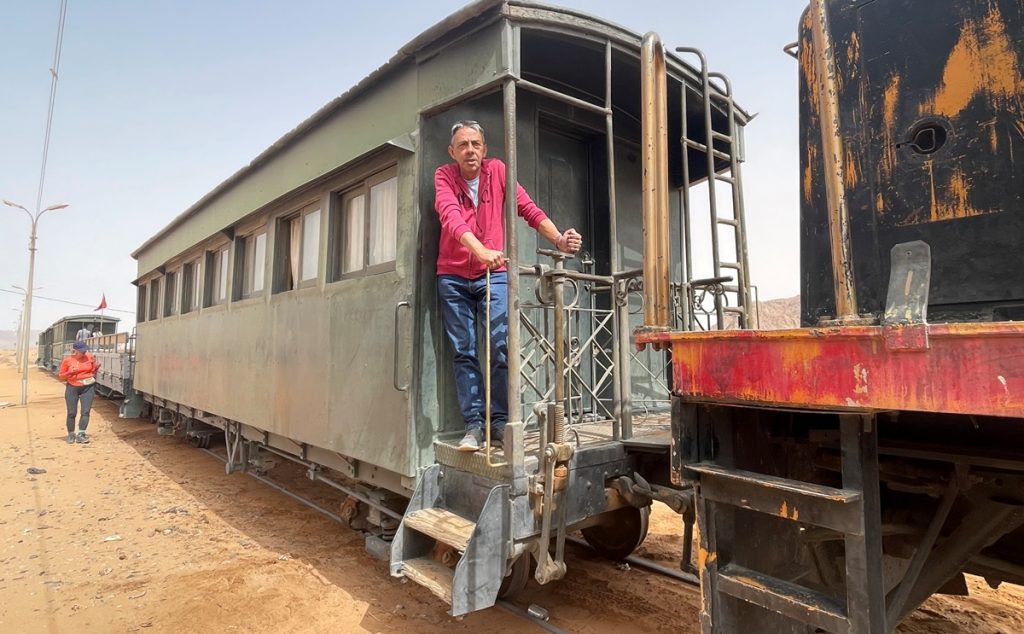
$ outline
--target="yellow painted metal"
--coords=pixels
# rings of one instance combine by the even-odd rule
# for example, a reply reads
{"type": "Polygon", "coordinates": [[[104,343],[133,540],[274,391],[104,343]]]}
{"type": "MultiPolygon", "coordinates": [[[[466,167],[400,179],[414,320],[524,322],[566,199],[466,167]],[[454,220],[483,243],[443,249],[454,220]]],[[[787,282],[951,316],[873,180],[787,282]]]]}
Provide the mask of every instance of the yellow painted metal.
{"type": "Polygon", "coordinates": [[[641,53],[642,151],[643,181],[642,190],[643,199],[644,269],[644,305],[645,327],[669,328],[669,254],[667,112],[667,80],[664,47],[658,35],[652,32],[644,36],[641,53]]]}
{"type": "Polygon", "coordinates": [[[859,317],[855,286],[850,228],[845,188],[843,143],[840,131],[837,76],[834,51],[828,27],[826,0],[813,0],[810,4],[810,14],[812,25],[812,54],[814,61],[819,112],[821,127],[826,198],[829,212],[829,227],[837,316],[839,320],[859,317]]]}
{"type": "Polygon", "coordinates": [[[485,329],[487,334],[485,345],[485,359],[486,369],[484,374],[485,380],[485,451],[487,467],[499,467],[506,466],[508,462],[492,462],[491,425],[491,332],[490,321],[491,285],[491,272],[488,267],[486,274],[485,329]]]}

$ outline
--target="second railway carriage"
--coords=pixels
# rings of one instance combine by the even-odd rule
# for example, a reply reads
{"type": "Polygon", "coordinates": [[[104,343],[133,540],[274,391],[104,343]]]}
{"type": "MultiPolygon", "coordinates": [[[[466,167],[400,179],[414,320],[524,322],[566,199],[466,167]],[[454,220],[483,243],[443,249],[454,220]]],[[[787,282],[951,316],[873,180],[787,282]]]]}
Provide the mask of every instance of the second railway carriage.
{"type": "Polygon", "coordinates": [[[87,326],[93,326],[93,330],[105,335],[112,335],[116,332],[119,318],[90,314],[64,316],[38,335],[37,364],[55,372],[59,367],[63,358],[71,353],[71,346],[75,342],[78,331],[87,326]]]}
{"type": "MultiPolygon", "coordinates": [[[[643,174],[661,174],[677,194],[654,202],[683,212],[661,229],[686,256],[667,275],[691,296],[715,286],[713,318],[746,321],[749,290],[739,193],[728,201],[734,210],[714,233],[714,278],[693,281],[688,204],[689,187],[720,171],[738,189],[745,113],[733,104],[725,79],[665,53],[660,42],[577,12],[526,2],[482,0],[425,31],[364,80],[315,114],[137,248],[138,317],[135,385],[162,431],[180,430],[203,445],[213,433],[225,433],[229,471],[246,468],[263,451],[284,455],[307,466],[310,475],[350,494],[341,516],[376,535],[374,545],[391,552],[392,572],[428,586],[460,614],[492,605],[503,583],[506,590],[525,581],[533,557],[541,583],[563,576],[562,547],[567,530],[581,528],[590,543],[611,557],[627,555],[643,538],[652,497],[684,509],[685,493],[668,487],[668,386],[663,353],[635,351],[629,333],[641,323],[640,276],[644,266],[641,209],[658,191],[643,174]],[[439,321],[434,265],[440,228],[433,206],[433,172],[447,157],[451,124],[468,118],[484,125],[489,146],[560,227],[578,227],[586,243],[578,258],[538,250],[537,236],[506,209],[510,305],[510,392],[513,404],[503,453],[460,454],[451,444],[464,432],[454,393],[449,350],[439,321]],[[653,157],[645,140],[658,133],[686,141],[684,151],[653,157]],[[729,231],[729,256],[716,237],[729,231]],[[658,96],[668,105],[658,114],[652,106],[658,96]]],[[[676,307],[686,324],[697,321],[691,302],[676,307]]]]}

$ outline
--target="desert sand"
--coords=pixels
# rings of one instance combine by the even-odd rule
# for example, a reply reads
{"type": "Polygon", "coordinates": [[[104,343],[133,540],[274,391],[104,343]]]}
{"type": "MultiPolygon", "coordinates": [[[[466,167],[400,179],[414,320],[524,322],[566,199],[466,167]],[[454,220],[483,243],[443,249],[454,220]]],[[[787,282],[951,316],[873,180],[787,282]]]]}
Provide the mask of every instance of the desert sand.
{"type": "MultiPolygon", "coordinates": [[[[365,554],[362,536],[244,474],[225,475],[222,462],[178,439],[158,436],[149,421],[118,419],[116,403],[97,398],[89,428],[92,444],[65,444],[63,386],[46,372],[30,369],[30,406],[0,406],[0,632],[253,632],[486,633],[542,631],[497,607],[456,620],[446,614],[446,607],[425,589],[389,576],[386,564],[365,554]],[[47,470],[30,475],[29,467],[47,470]]],[[[567,578],[544,588],[533,583],[513,602],[522,607],[538,603],[550,612],[552,624],[576,633],[697,632],[698,589],[634,568],[610,563],[570,544],[567,578]]],[[[933,597],[898,628],[903,633],[1024,632],[1024,589],[1005,584],[995,591],[979,579],[970,578],[971,597],[933,597]]],[[[650,535],[638,554],[669,566],[677,564],[682,541],[679,517],[659,505],[652,517],[650,535]]],[[[266,476],[336,512],[341,499],[333,490],[306,480],[299,468],[282,460],[266,476]]],[[[20,389],[12,353],[0,351],[0,403],[17,403],[20,389]]]]}

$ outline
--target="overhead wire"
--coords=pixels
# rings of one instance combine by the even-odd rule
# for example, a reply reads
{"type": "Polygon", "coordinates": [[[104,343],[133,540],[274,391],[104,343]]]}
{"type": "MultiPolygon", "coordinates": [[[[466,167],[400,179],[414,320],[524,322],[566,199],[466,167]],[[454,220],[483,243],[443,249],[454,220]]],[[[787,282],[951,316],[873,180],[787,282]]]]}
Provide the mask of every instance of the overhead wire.
{"type": "MultiPolygon", "coordinates": [[[[54,301],[63,304],[70,304],[74,306],[84,306],[87,308],[93,305],[77,301],[73,301],[66,299],[58,299],[55,297],[44,297],[36,293],[32,293],[32,300],[40,299],[44,299],[47,301],[54,301]]],[[[129,314],[134,314],[135,310],[126,310],[119,308],[105,308],[105,310],[109,310],[112,312],[123,312],[129,314]]],[[[13,291],[6,289],[0,289],[0,293],[9,293],[12,295],[25,295],[25,293],[18,291],[13,291]]]]}
{"type": "Polygon", "coordinates": [[[48,107],[48,111],[44,139],[39,182],[37,193],[36,212],[37,217],[41,209],[49,147],[50,142],[57,87],[61,60],[66,19],[68,0],[61,0],[60,13],[53,62],[50,68],[51,84],[48,107]]]}

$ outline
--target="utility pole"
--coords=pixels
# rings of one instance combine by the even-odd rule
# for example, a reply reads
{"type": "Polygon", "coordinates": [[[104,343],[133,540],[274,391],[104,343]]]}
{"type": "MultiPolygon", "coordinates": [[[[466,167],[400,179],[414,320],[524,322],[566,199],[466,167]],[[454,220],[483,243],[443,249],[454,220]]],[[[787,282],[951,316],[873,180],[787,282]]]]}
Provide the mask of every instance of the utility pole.
{"type": "Polygon", "coordinates": [[[28,282],[25,291],[25,305],[23,313],[22,340],[22,356],[21,360],[22,376],[20,405],[27,405],[28,397],[28,351],[30,347],[29,335],[30,331],[34,276],[34,269],[38,221],[45,212],[67,208],[68,204],[61,204],[53,205],[40,210],[34,215],[21,205],[4,199],[3,204],[21,209],[29,215],[31,222],[31,230],[29,246],[30,257],[29,261],[28,282]]]}

